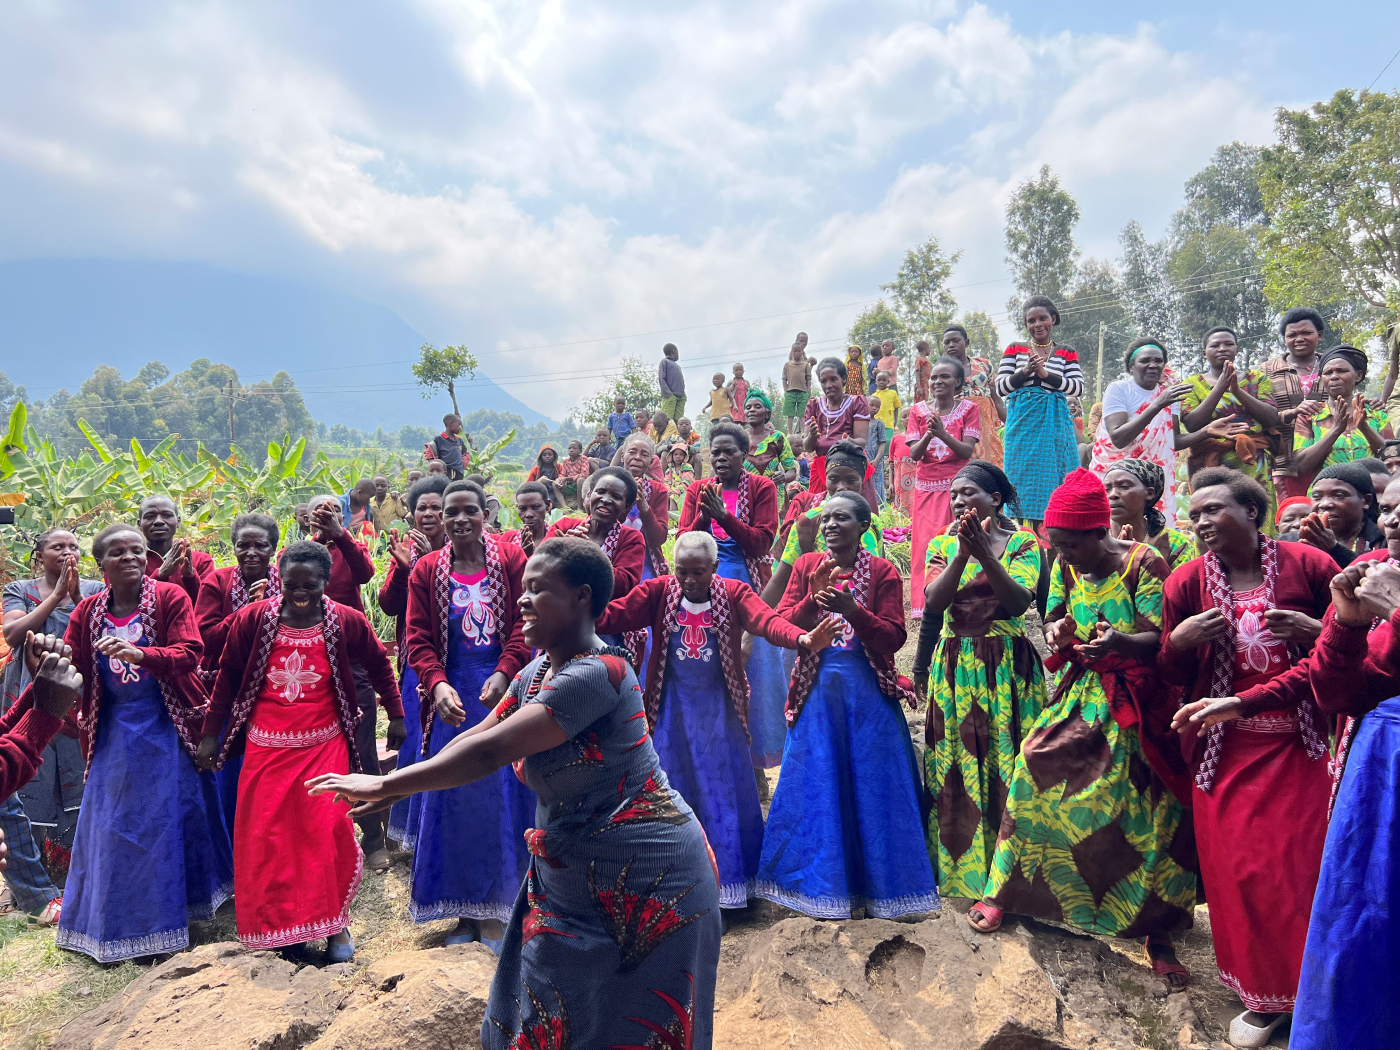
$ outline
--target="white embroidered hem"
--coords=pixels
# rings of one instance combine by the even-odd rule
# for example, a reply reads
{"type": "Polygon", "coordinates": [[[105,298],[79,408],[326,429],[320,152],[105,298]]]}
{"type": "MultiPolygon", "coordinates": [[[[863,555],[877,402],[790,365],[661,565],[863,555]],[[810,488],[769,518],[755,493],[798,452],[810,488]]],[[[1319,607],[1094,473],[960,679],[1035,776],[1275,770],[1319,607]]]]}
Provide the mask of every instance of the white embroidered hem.
{"type": "Polygon", "coordinates": [[[237,937],[243,946],[252,949],[272,949],[327,938],[349,927],[349,908],[356,895],[363,878],[364,868],[364,852],[356,846],[356,867],[348,888],[344,896],[340,913],[335,917],[279,930],[246,935],[239,931],[237,937]]]}
{"type": "Polygon", "coordinates": [[[755,895],[814,918],[823,919],[850,919],[854,908],[864,908],[868,917],[895,918],[905,915],[940,911],[941,904],[937,893],[907,895],[895,898],[883,899],[813,897],[784,890],[771,882],[759,882],[756,887],[755,895]]]}
{"type": "Polygon", "coordinates": [[[138,937],[101,942],[86,934],[76,931],[59,928],[55,935],[55,942],[58,947],[88,955],[99,963],[107,964],[145,956],[183,951],[189,944],[189,934],[188,925],[178,928],[138,937]]]}
{"type": "Polygon", "coordinates": [[[308,731],[286,732],[267,731],[250,724],[247,731],[247,742],[263,747],[272,748],[306,748],[332,741],[344,734],[338,723],[308,731]]]}
{"type": "Polygon", "coordinates": [[[1238,995],[1241,1001],[1249,1010],[1261,1013],[1294,1013],[1297,996],[1259,996],[1248,993],[1243,988],[1239,978],[1222,970],[1217,970],[1220,982],[1230,988],[1238,995]]]}
{"type": "Polygon", "coordinates": [[[420,924],[451,918],[464,918],[477,920],[496,919],[504,923],[509,921],[515,903],[499,904],[466,901],[462,900],[448,900],[434,903],[430,905],[420,905],[412,900],[409,905],[409,913],[413,923],[420,924]]]}
{"type": "Polygon", "coordinates": [[[747,907],[749,900],[756,897],[756,882],[753,878],[741,883],[722,884],[720,888],[720,908],[725,909],[742,909],[747,907]]]}

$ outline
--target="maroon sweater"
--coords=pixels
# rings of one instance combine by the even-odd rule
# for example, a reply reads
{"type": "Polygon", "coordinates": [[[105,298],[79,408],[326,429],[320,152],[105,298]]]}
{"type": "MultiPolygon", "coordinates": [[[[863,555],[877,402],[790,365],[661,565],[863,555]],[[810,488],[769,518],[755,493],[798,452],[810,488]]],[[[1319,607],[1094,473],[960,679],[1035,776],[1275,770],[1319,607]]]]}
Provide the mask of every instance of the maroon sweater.
{"type": "Polygon", "coordinates": [[[232,596],[234,577],[240,570],[237,564],[217,569],[204,578],[198,599],[195,604],[195,612],[204,646],[204,655],[201,666],[207,671],[217,671],[229,626],[236,611],[233,607],[232,596]]]}
{"type": "MultiPolygon", "coordinates": [[[[746,727],[749,690],[741,653],[742,636],[745,631],[784,648],[797,649],[799,640],[806,632],[776,614],[752,589],[741,582],[715,575],[710,590],[723,589],[733,613],[726,632],[717,639],[718,646],[728,647],[730,659],[723,663],[731,701],[746,727]]],[[[668,644],[667,623],[667,591],[675,579],[672,575],[645,580],[623,597],[612,601],[595,624],[595,631],[613,634],[653,627],[653,642],[646,671],[644,698],[653,729],[662,689],[663,654],[668,644]]]]}
{"type": "MultiPolygon", "coordinates": [[[[623,525],[620,529],[617,547],[612,556],[614,579],[613,600],[628,593],[640,581],[646,557],[646,542],[640,530],[623,525]]],[[[562,536],[588,519],[567,517],[558,520],[546,531],[546,540],[562,536]]]]}
{"type": "MultiPolygon", "coordinates": [[[[426,728],[433,714],[432,692],[436,685],[447,680],[443,642],[446,633],[442,620],[445,611],[438,596],[434,594],[434,580],[440,564],[445,560],[447,571],[451,569],[452,547],[448,546],[419,558],[410,575],[405,638],[409,662],[419,679],[420,696],[424,697],[422,716],[426,728]]],[[[520,548],[488,535],[485,542],[492,545],[500,562],[505,588],[500,608],[501,621],[497,630],[503,651],[495,669],[511,680],[531,658],[531,650],[523,638],[523,627],[517,602],[521,592],[521,579],[527,559],[520,548]]],[[[641,546],[640,533],[624,528],[641,546]]],[[[477,697],[461,697],[464,704],[477,697]]]]}
{"type": "MultiPolygon", "coordinates": [[[[746,471],[749,494],[748,510],[743,521],[728,511],[715,520],[739,545],[748,560],[764,559],[758,574],[763,578],[752,580],[754,587],[761,590],[771,576],[771,567],[767,561],[779,523],[777,490],[773,482],[766,478],[746,471]]],[[[697,521],[700,516],[700,494],[703,487],[714,482],[712,477],[690,483],[687,490],[679,518],[678,534],[701,528],[697,521]]],[[[702,531],[713,531],[710,523],[706,523],[702,531]]]]}
{"type": "MultiPolygon", "coordinates": [[[[222,737],[221,760],[242,751],[244,729],[265,681],[268,654],[277,626],[277,605],[267,599],[250,603],[233,615],[225,636],[223,655],[208,711],[202,722],[202,735],[222,737]]],[[[333,668],[333,688],[336,693],[338,719],[349,742],[353,769],[360,771],[358,755],[353,745],[355,729],[361,716],[356,700],[353,672],[355,663],[364,667],[389,718],[403,718],[403,710],[395,676],[385,650],[363,613],[331,601],[328,608],[335,618],[335,627],[327,641],[327,654],[333,668]]]]}
{"type": "MultiPolygon", "coordinates": [[[[142,668],[151,672],[160,685],[165,705],[180,737],[192,756],[197,749],[207,698],[198,673],[203,647],[192,603],[183,587],[154,580],[148,576],[142,585],[141,616],[151,618],[155,645],[143,647],[142,668]]],[[[107,607],[111,593],[107,588],[80,601],[73,613],[64,640],[72,649],[72,663],[84,677],[83,690],[76,709],[80,744],[90,770],[94,735],[98,724],[103,694],[95,644],[100,636],[100,625],[94,630],[90,623],[95,612],[100,616],[107,607]]]]}
{"type": "MultiPolygon", "coordinates": [[[[193,571],[193,576],[184,573],[183,569],[177,569],[167,581],[161,581],[179,586],[186,592],[192,603],[197,601],[202,583],[214,570],[214,558],[205,552],[191,549],[190,558],[193,571]]],[[[149,549],[145,574],[149,577],[155,577],[165,557],[149,549]]]]}
{"type": "MultiPolygon", "coordinates": [[[[1161,647],[1158,654],[1158,668],[1167,681],[1187,688],[1186,702],[1193,702],[1211,695],[1211,670],[1214,660],[1214,644],[1183,650],[1171,645],[1170,634],[1183,620],[1214,607],[1205,583],[1205,560],[1201,556],[1180,566],[1168,577],[1165,585],[1161,647]]],[[[1338,569],[1330,556],[1307,544],[1282,541],[1279,545],[1275,599],[1275,608],[1298,611],[1321,620],[1331,604],[1330,582],[1338,569]]],[[[1260,703],[1255,690],[1244,690],[1254,698],[1240,697],[1246,701],[1243,717],[1251,717],[1270,707],[1268,702],[1260,703]]]]}
{"type": "MultiPolygon", "coordinates": [[[[33,701],[33,687],[31,683],[0,721],[0,799],[7,798],[32,780],[42,761],[42,753],[65,725],[65,721],[35,707],[33,701]]],[[[22,658],[22,654],[16,653],[14,658],[22,658]]]]}
{"type": "Polygon", "coordinates": [[[367,548],[352,538],[348,532],[343,531],[335,541],[327,545],[332,561],[331,576],[324,589],[325,596],[364,615],[360,587],[372,580],[375,574],[375,568],[367,548]]]}

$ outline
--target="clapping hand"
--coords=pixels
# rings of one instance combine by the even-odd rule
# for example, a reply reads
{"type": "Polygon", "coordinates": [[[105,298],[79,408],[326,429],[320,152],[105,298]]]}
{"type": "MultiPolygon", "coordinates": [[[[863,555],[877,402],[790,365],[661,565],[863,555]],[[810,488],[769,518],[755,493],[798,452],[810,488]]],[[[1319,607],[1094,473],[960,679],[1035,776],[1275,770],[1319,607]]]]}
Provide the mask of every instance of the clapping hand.
{"type": "Polygon", "coordinates": [[[1353,563],[1334,576],[1330,582],[1330,587],[1335,618],[1338,624],[1348,627],[1362,627],[1369,626],[1372,617],[1361,599],[1357,596],[1356,592],[1364,576],[1367,563],[1363,562],[1360,565],[1353,563]]]}
{"type": "Polygon", "coordinates": [[[55,635],[38,636],[28,631],[25,643],[27,664],[33,658],[34,669],[32,674],[35,707],[59,719],[65,718],[81,694],[84,678],[71,663],[71,648],[55,635]]]}
{"type": "Polygon", "coordinates": [[[1388,620],[1400,606],[1400,571],[1395,566],[1379,562],[1363,564],[1363,575],[1356,592],[1358,598],[1366,609],[1374,616],[1388,620]]]}
{"type": "Polygon", "coordinates": [[[95,646],[98,652],[107,657],[114,658],[131,665],[138,666],[142,663],[144,656],[143,650],[131,642],[125,639],[109,635],[98,639],[95,646]]]}
{"type": "Polygon", "coordinates": [[[831,617],[825,617],[811,631],[801,636],[797,641],[800,646],[811,651],[818,651],[831,645],[840,631],[840,622],[831,617]]]}
{"type": "Polygon", "coordinates": [[[396,564],[406,572],[412,567],[413,551],[413,545],[409,537],[401,538],[399,530],[391,528],[389,535],[389,550],[396,564]]]}
{"type": "Polygon", "coordinates": [[[269,584],[268,577],[256,581],[247,588],[249,602],[262,600],[266,595],[269,584]]]}
{"type": "Polygon", "coordinates": [[[192,572],[189,543],[187,539],[177,538],[165,556],[157,571],[157,579],[167,581],[177,572],[192,572]]]}
{"type": "Polygon", "coordinates": [[[710,519],[722,517],[728,513],[723,498],[719,483],[711,482],[702,486],[700,493],[700,501],[702,512],[710,519]]]}
{"type": "Polygon", "coordinates": [[[1066,616],[1060,619],[1045,625],[1044,633],[1047,646],[1053,651],[1058,651],[1066,648],[1075,643],[1077,622],[1070,616],[1066,616]]]}
{"type": "Polygon", "coordinates": [[[1329,401],[1333,414],[1332,429],[1345,431],[1351,425],[1352,417],[1352,402],[1344,398],[1334,397],[1329,401]]]}
{"type": "Polygon", "coordinates": [[[1095,626],[1089,642],[1074,645],[1074,650],[1086,659],[1096,660],[1117,649],[1124,635],[1105,621],[1100,620],[1095,626]]]}
{"type": "Polygon", "coordinates": [[[1163,389],[1154,402],[1153,407],[1160,411],[1171,405],[1181,402],[1191,391],[1190,385],[1185,383],[1178,383],[1163,389]]]}
{"type": "Polygon", "coordinates": [[[992,522],[990,518],[985,521],[979,519],[974,511],[969,510],[960,517],[957,523],[958,553],[985,563],[989,559],[995,559],[990,532],[992,528],[992,522]]]}
{"type": "Polygon", "coordinates": [[[317,537],[323,542],[336,540],[345,532],[338,506],[334,505],[329,499],[320,503],[311,514],[313,529],[317,537]]]}
{"type": "Polygon", "coordinates": [[[1314,546],[1325,552],[1330,552],[1337,543],[1336,533],[1328,527],[1328,520],[1326,512],[1311,512],[1303,518],[1299,525],[1299,540],[1314,546]]]}
{"type": "Polygon", "coordinates": [[[80,580],[77,557],[70,554],[65,560],[64,566],[56,589],[67,594],[68,599],[75,604],[81,600],[81,593],[80,580]]]}

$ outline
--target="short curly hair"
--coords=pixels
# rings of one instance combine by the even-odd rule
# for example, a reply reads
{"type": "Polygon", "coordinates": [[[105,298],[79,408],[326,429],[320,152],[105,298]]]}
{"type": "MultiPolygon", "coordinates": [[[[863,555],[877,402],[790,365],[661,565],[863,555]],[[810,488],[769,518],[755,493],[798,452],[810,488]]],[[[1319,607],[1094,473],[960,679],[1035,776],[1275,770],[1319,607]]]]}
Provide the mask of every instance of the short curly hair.
{"type": "Polygon", "coordinates": [[[1235,501],[1243,506],[1254,506],[1256,513],[1255,524],[1261,529],[1269,519],[1270,502],[1267,492],[1258,481],[1239,471],[1225,467],[1209,467],[1199,471],[1191,479],[1191,490],[1193,494],[1206,487],[1223,486],[1229,489],[1235,501]]]}
{"type": "Polygon", "coordinates": [[[590,609],[595,620],[603,613],[612,597],[614,582],[613,568],[609,559],[597,545],[586,539],[575,537],[554,537],[540,544],[530,561],[546,560],[556,567],[569,587],[577,588],[587,585],[591,590],[590,609]]]}
{"type": "Polygon", "coordinates": [[[288,567],[293,564],[316,565],[321,570],[324,581],[329,582],[332,570],[332,559],[328,549],[324,544],[309,540],[301,540],[288,545],[282,552],[278,561],[279,571],[284,577],[288,567]]]}

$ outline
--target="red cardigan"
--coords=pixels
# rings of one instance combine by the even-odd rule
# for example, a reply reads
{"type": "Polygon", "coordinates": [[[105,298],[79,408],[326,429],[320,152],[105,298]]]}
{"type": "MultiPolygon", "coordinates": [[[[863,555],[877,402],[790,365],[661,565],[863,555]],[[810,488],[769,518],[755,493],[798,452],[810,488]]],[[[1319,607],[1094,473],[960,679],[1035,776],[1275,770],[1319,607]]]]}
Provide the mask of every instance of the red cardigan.
{"type": "MultiPolygon", "coordinates": [[[[436,577],[445,560],[445,572],[451,571],[452,549],[450,545],[419,558],[409,576],[405,639],[408,662],[418,677],[424,727],[429,725],[433,714],[432,693],[436,685],[447,680],[446,664],[447,654],[443,646],[446,635],[444,597],[434,594],[436,577]]],[[[499,609],[498,636],[503,650],[495,669],[511,680],[532,657],[532,651],[523,638],[523,627],[517,602],[521,592],[521,579],[527,559],[519,546],[500,542],[494,535],[486,534],[488,561],[494,555],[499,561],[505,589],[499,609]]],[[[464,705],[477,697],[462,697],[464,705]]]]}
{"type": "Polygon", "coordinates": [[[233,616],[238,610],[233,609],[232,598],[234,574],[241,572],[237,564],[217,569],[204,578],[195,607],[195,612],[204,646],[204,655],[201,666],[207,672],[217,672],[226,636],[233,616]]]}
{"type": "MultiPolygon", "coordinates": [[[[742,634],[747,631],[783,648],[796,649],[805,631],[777,615],[752,589],[741,582],[714,575],[711,585],[711,594],[722,588],[733,612],[724,634],[716,632],[718,645],[729,649],[722,661],[731,701],[746,728],[749,691],[741,654],[742,634]]],[[[668,642],[667,619],[668,609],[675,609],[668,597],[668,588],[679,586],[670,575],[645,580],[625,596],[611,602],[595,625],[595,631],[614,634],[653,627],[653,641],[645,677],[644,703],[653,730],[659,707],[668,642]]]]}
{"type": "MultiPolygon", "coordinates": [[[[197,749],[207,698],[197,670],[204,650],[191,601],[183,587],[145,577],[138,614],[151,625],[156,645],[143,647],[143,669],[150,671],[159,683],[167,710],[182,740],[192,757],[197,749]]],[[[88,770],[91,764],[93,740],[101,710],[102,687],[98,669],[99,652],[94,648],[101,631],[100,621],[95,630],[90,622],[94,615],[101,616],[108,605],[110,590],[106,588],[80,601],[71,616],[64,640],[72,648],[72,663],[84,677],[83,690],[76,708],[79,738],[88,770]]]]}
{"type": "MultiPolygon", "coordinates": [[[[179,586],[186,592],[192,603],[197,600],[203,582],[214,570],[214,559],[207,552],[191,549],[190,554],[193,576],[186,576],[183,569],[179,569],[166,581],[161,581],[179,586]]],[[[153,551],[148,551],[145,575],[154,578],[164,560],[163,556],[153,551]]]]}
{"type": "MultiPolygon", "coordinates": [[[[42,761],[42,753],[65,726],[66,722],[34,706],[32,683],[0,720],[0,798],[7,798],[32,780],[42,761]]],[[[16,652],[12,658],[22,659],[22,653],[16,652]]]]}
{"type": "Polygon", "coordinates": [[[652,515],[654,524],[650,530],[642,529],[647,548],[646,557],[651,564],[654,576],[667,575],[671,571],[662,551],[669,534],[670,521],[669,512],[669,492],[665,482],[652,477],[647,477],[638,481],[638,501],[645,500],[652,515]]]}
{"type": "MultiPolygon", "coordinates": [[[[1214,644],[1186,650],[1176,648],[1170,641],[1171,633],[1183,620],[1214,607],[1205,585],[1205,558],[1200,556],[1178,567],[1167,579],[1164,590],[1162,638],[1158,656],[1158,667],[1165,680],[1187,688],[1186,702],[1193,702],[1210,695],[1214,644]]],[[[1307,543],[1279,542],[1275,602],[1275,608],[1299,611],[1321,620],[1331,603],[1330,582],[1338,570],[1331,557],[1307,543]]],[[[1254,715],[1264,708],[1247,709],[1246,718],[1254,715]]]]}
{"type": "MultiPolygon", "coordinates": [[[[209,707],[202,724],[202,736],[223,737],[220,762],[243,750],[245,726],[264,684],[270,650],[277,629],[280,603],[264,599],[247,605],[232,616],[226,634],[220,668],[209,707]]],[[[349,746],[353,771],[362,772],[353,739],[360,716],[352,670],[354,663],[363,666],[390,718],[403,718],[403,710],[393,669],[383,646],[363,614],[333,601],[326,601],[327,654],[331,664],[338,719],[349,746]]]]}
{"type": "MultiPolygon", "coordinates": [[[[1290,709],[1311,696],[1325,714],[1332,716],[1359,717],[1400,692],[1400,610],[1375,626],[1347,627],[1335,621],[1335,608],[1329,607],[1323,619],[1323,630],[1310,653],[1282,675],[1240,693],[1247,717],[1266,710],[1290,709]]],[[[1384,548],[1359,555],[1353,563],[1385,560],[1390,553],[1384,548]]]]}
{"type": "MultiPolygon", "coordinates": [[[[617,547],[612,557],[614,580],[613,596],[614,600],[628,593],[640,581],[646,556],[646,542],[640,530],[621,525],[619,532],[617,547]]],[[[568,517],[557,520],[546,532],[546,540],[566,535],[572,529],[589,519],[568,517]]]]}
{"type": "MultiPolygon", "coordinates": [[[[741,521],[728,511],[717,519],[722,528],[737,542],[749,561],[760,561],[759,574],[762,578],[752,580],[756,589],[761,589],[771,575],[771,568],[768,559],[779,523],[777,489],[770,479],[745,471],[749,492],[748,520],[741,521]]],[[[702,487],[713,483],[715,479],[707,478],[690,483],[686,493],[679,519],[678,535],[699,528],[696,522],[700,507],[700,494],[702,487]]],[[[713,531],[707,523],[702,531],[713,531]]]]}
{"type": "Polygon", "coordinates": [[[360,588],[371,581],[375,574],[375,567],[366,547],[352,538],[348,531],[344,531],[333,543],[327,545],[332,561],[331,576],[324,589],[324,594],[333,601],[364,614],[360,588]]]}

